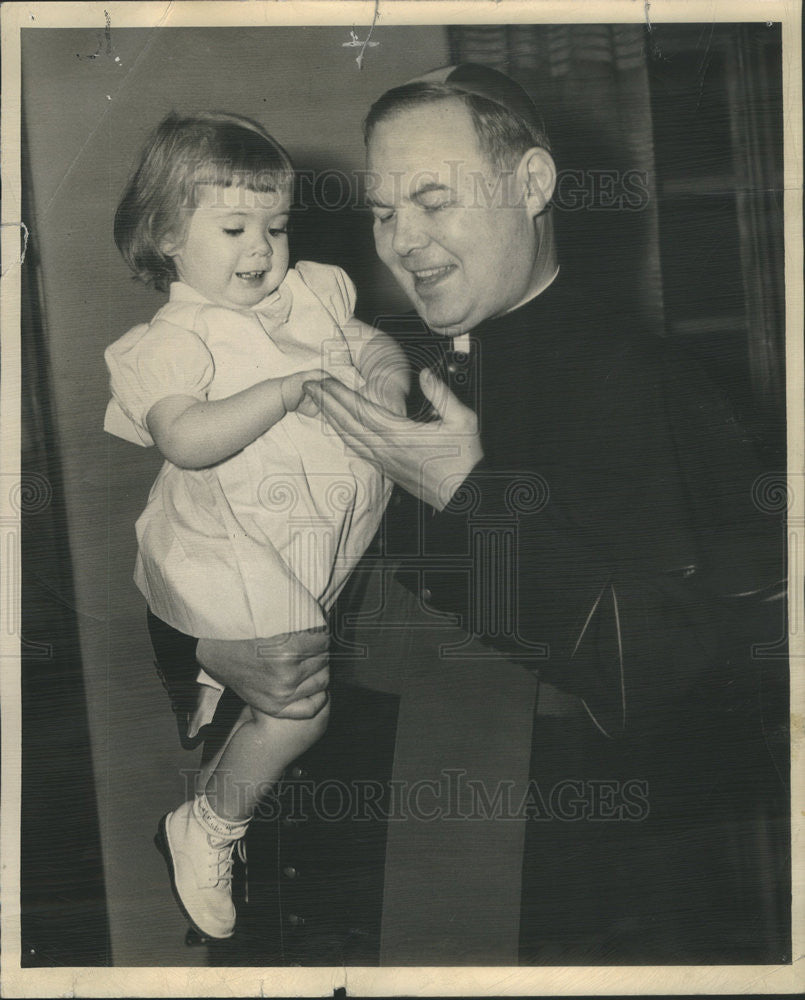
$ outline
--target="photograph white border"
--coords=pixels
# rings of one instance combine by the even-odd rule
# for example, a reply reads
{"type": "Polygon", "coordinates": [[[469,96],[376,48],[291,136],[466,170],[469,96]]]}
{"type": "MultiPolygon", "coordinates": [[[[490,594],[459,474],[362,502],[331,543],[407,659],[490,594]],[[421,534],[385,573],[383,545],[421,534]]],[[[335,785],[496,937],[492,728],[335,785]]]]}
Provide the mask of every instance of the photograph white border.
{"type": "Polygon", "coordinates": [[[20,29],[63,27],[103,29],[107,10],[113,27],[316,25],[353,25],[361,38],[373,24],[560,23],[782,21],[784,70],[785,254],[787,337],[786,359],[789,478],[792,501],[789,515],[791,667],[802,665],[805,648],[801,579],[805,541],[805,462],[803,458],[803,395],[802,110],[801,5],[770,0],[731,0],[721,3],[692,0],[547,0],[543,2],[423,0],[383,0],[377,3],[352,0],[288,0],[284,2],[206,2],[6,3],[2,9],[2,276],[0,316],[2,347],[0,482],[0,571],[2,583],[0,696],[2,700],[2,995],[7,997],[72,996],[100,997],[329,996],[336,987],[346,987],[347,996],[463,996],[793,993],[805,990],[802,844],[805,789],[802,753],[805,683],[801,670],[792,669],[792,804],[794,964],[783,966],[731,966],[519,968],[20,968],[19,844],[21,775],[19,633],[19,526],[15,487],[20,483],[20,268],[21,178],[20,155],[20,29]]]}

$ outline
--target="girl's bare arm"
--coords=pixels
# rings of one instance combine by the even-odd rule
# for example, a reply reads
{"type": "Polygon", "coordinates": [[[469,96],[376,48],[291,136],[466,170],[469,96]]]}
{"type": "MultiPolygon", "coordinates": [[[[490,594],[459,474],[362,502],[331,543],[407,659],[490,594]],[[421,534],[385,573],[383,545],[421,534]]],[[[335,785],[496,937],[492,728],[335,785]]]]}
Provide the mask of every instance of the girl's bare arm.
{"type": "Polygon", "coordinates": [[[228,458],[252,442],[290,412],[298,408],[303,397],[303,383],[320,380],[324,375],[320,370],[298,372],[288,377],[266,380],[227,398],[215,401],[201,401],[191,396],[175,395],[164,398],[153,405],[147,415],[146,420],[150,434],[163,456],[177,466],[192,469],[204,468],[228,458]]]}

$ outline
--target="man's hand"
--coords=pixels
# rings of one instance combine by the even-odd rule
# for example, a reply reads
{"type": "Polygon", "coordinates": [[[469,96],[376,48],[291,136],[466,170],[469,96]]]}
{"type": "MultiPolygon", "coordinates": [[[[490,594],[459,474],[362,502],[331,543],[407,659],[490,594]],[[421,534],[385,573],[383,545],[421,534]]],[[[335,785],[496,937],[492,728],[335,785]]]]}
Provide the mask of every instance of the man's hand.
{"type": "Polygon", "coordinates": [[[361,394],[370,401],[398,416],[406,416],[406,404],[407,388],[390,379],[384,380],[376,377],[366,382],[361,394]]]}
{"type": "Polygon", "coordinates": [[[442,510],[460,485],[483,456],[476,415],[451,393],[446,385],[425,369],[420,374],[421,389],[438,414],[438,419],[429,423],[419,423],[398,415],[357,393],[332,378],[305,385],[306,392],[316,401],[327,420],[351,449],[360,456],[379,465],[388,478],[438,510],[442,510]]]}
{"type": "Polygon", "coordinates": [[[231,689],[248,704],[265,714],[280,718],[305,719],[315,717],[328,701],[329,668],[328,661],[329,634],[323,629],[314,629],[275,636],[268,639],[228,640],[199,639],[195,656],[209,675],[231,689]]]}

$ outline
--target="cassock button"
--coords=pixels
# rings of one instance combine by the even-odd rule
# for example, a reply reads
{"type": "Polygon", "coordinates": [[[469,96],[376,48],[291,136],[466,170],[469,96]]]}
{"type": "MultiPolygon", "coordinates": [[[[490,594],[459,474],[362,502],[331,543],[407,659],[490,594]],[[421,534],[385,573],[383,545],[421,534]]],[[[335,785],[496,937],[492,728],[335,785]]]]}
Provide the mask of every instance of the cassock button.
{"type": "Polygon", "coordinates": [[[288,865],[283,868],[283,873],[287,879],[295,879],[298,875],[298,871],[293,865],[288,865]]]}
{"type": "Polygon", "coordinates": [[[288,919],[288,923],[293,926],[301,926],[305,924],[305,918],[299,915],[295,914],[289,914],[288,919]]]}
{"type": "Polygon", "coordinates": [[[305,769],[295,764],[290,770],[289,774],[291,778],[295,779],[299,779],[307,777],[308,773],[305,769]]]}
{"type": "Polygon", "coordinates": [[[426,603],[432,599],[432,593],[431,589],[427,588],[423,588],[420,594],[422,601],[426,603]]]}

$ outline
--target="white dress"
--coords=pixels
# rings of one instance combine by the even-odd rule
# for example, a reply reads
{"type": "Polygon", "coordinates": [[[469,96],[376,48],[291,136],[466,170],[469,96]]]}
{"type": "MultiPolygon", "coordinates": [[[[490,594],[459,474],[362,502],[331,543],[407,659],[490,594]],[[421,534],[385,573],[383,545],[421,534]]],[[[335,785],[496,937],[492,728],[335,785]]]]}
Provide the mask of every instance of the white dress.
{"type": "MultiPolygon", "coordinates": [[[[319,626],[378,528],[391,488],[372,465],[352,454],[322,418],[290,413],[240,452],[213,467],[190,471],[165,462],[151,490],[145,510],[136,523],[138,553],[134,578],[154,614],[181,632],[201,638],[236,639],[265,637],[319,626]]],[[[148,325],[136,326],[106,350],[112,393],[104,429],[143,446],[154,445],[144,419],[156,401],[176,393],[210,401],[228,397],[262,380],[323,367],[355,389],[363,384],[340,326],[352,316],[356,292],[349,278],[338,268],[301,261],[287,275],[280,288],[252,309],[236,310],[214,304],[181,282],[172,284],[169,302],[148,325]]]]}

